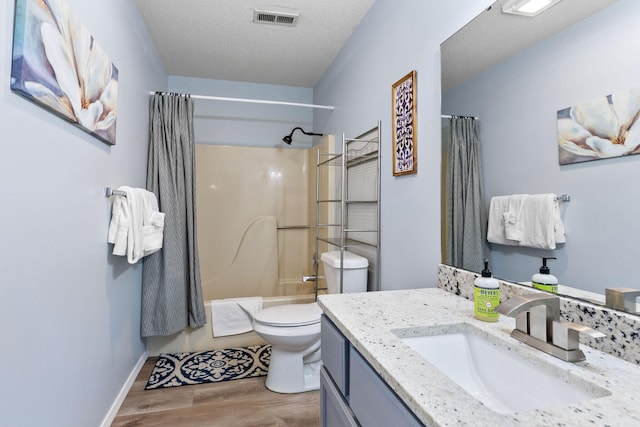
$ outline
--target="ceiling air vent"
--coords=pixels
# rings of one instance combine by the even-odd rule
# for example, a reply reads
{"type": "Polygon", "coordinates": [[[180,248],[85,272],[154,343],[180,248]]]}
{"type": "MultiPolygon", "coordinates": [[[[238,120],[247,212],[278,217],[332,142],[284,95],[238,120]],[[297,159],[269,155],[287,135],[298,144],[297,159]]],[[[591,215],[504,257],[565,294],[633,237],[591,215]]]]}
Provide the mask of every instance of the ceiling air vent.
{"type": "Polygon", "coordinates": [[[299,15],[298,13],[277,12],[254,9],[254,13],[253,22],[256,23],[270,24],[290,26],[295,26],[297,22],[299,15]]]}

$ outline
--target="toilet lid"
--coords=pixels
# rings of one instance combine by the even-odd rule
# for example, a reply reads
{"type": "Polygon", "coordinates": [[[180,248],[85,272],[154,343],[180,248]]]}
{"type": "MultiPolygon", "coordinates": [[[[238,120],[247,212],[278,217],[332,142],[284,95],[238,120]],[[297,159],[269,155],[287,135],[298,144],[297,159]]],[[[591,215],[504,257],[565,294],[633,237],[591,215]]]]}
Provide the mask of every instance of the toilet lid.
{"type": "Polygon", "coordinates": [[[321,308],[315,302],[307,304],[288,304],[271,307],[262,310],[255,315],[255,320],[263,324],[275,326],[303,326],[318,323],[322,312],[321,308]]]}

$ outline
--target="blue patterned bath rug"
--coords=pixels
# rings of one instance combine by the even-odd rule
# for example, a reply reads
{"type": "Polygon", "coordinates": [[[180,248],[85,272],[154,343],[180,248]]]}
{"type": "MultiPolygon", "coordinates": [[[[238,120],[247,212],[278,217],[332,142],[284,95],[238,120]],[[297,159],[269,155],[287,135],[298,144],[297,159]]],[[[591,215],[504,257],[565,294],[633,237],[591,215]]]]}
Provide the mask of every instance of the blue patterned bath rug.
{"type": "Polygon", "coordinates": [[[271,345],[263,345],[217,350],[168,354],[161,354],[158,359],[147,383],[145,390],[215,382],[262,376],[267,375],[271,351],[271,345]]]}

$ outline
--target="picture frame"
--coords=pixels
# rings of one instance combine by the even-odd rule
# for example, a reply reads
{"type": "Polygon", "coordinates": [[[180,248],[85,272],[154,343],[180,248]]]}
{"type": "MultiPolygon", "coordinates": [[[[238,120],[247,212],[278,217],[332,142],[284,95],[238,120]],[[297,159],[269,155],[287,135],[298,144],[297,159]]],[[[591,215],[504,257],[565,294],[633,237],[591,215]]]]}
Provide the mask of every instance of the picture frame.
{"type": "Polygon", "coordinates": [[[640,154],[640,86],[592,99],[557,111],[557,124],[559,159],[560,166],[578,163],[640,154]]]}
{"type": "Polygon", "coordinates": [[[10,88],[15,93],[63,119],[109,145],[116,145],[117,100],[118,92],[118,70],[89,32],[72,13],[68,4],[63,0],[49,0],[45,2],[37,0],[16,0],[15,7],[11,79],[10,88]]]}
{"type": "Polygon", "coordinates": [[[414,69],[392,85],[392,119],[393,175],[398,176],[417,173],[417,74],[414,69]]]}

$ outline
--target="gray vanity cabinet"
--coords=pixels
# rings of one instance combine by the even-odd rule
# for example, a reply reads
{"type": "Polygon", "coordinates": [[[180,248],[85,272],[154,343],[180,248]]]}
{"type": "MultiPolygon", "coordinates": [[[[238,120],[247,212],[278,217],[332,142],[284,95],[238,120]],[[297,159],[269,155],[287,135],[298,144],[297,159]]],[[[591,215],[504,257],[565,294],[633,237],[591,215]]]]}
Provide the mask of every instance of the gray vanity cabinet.
{"type": "Polygon", "coordinates": [[[358,424],[344,397],[338,389],[325,368],[322,367],[320,377],[321,409],[321,425],[324,427],[357,427],[358,424]]]}
{"type": "Polygon", "coordinates": [[[321,372],[321,426],[326,427],[359,426],[365,427],[392,426],[419,426],[423,425],[388,386],[327,317],[323,315],[321,324],[322,328],[321,338],[323,366],[321,372]]]}
{"type": "Polygon", "coordinates": [[[349,396],[348,383],[349,342],[327,317],[322,314],[321,321],[321,344],[322,364],[325,369],[343,396],[349,396]]]}

